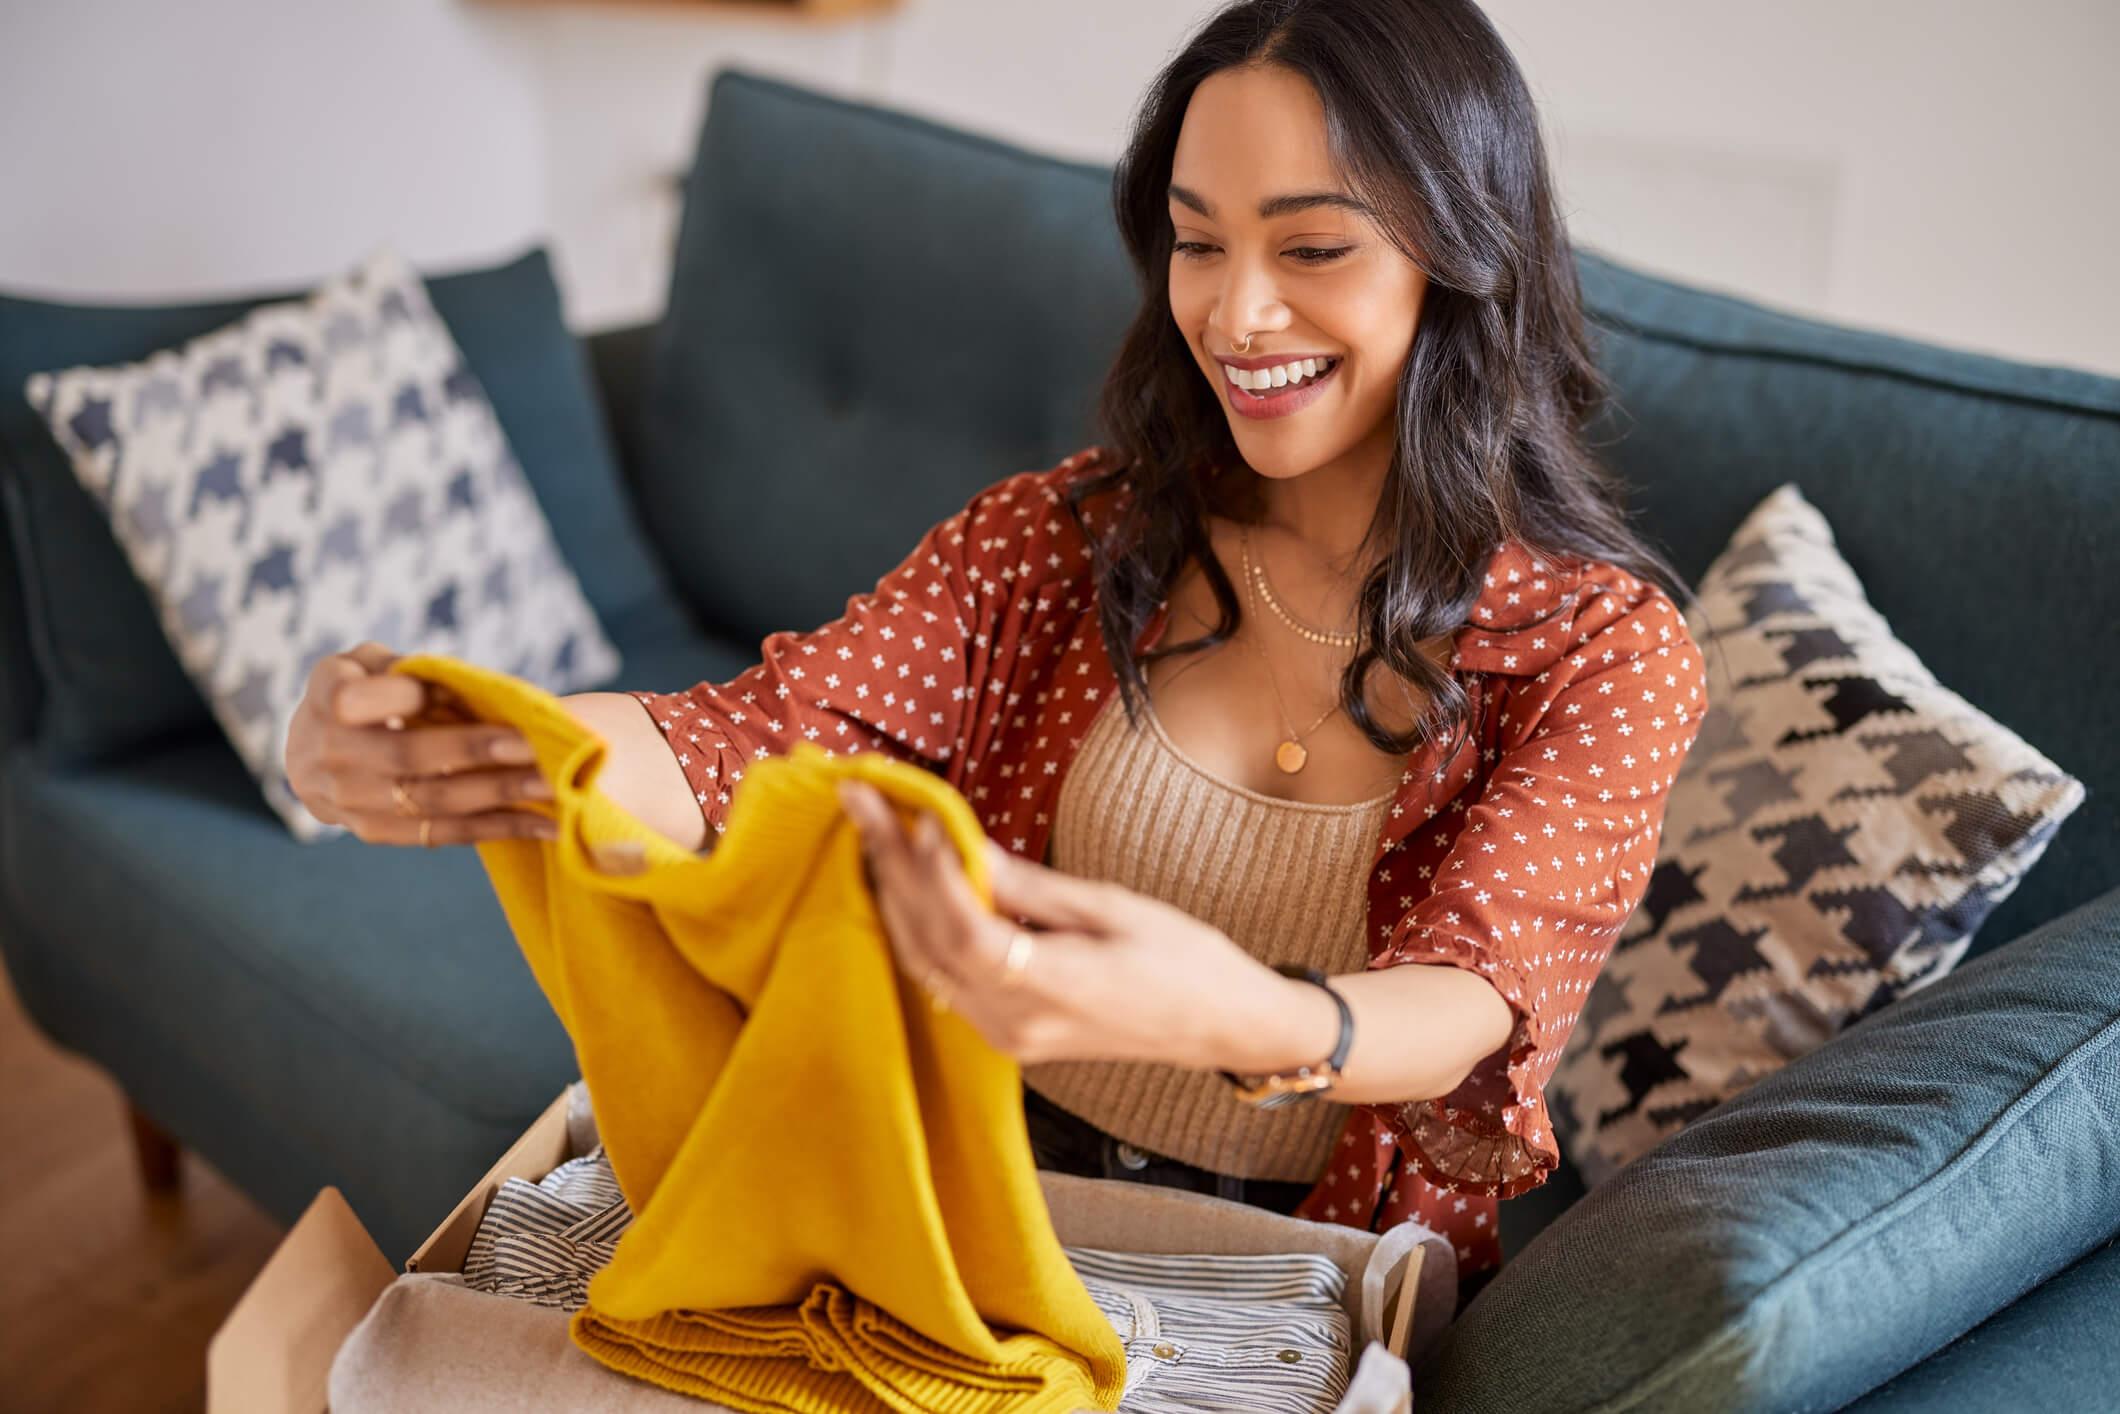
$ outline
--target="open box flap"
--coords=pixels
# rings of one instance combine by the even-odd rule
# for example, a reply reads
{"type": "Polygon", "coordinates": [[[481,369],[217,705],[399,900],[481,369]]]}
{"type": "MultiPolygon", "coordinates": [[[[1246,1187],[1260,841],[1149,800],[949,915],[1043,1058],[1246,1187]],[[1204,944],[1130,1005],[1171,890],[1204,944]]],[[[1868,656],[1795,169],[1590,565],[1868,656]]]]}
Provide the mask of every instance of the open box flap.
{"type": "Polygon", "coordinates": [[[570,1141],[569,1114],[571,1087],[560,1094],[452,1210],[406,1262],[407,1272],[458,1272],[492,1196],[509,1177],[535,1182],[574,1155],[570,1141]]]}
{"type": "Polygon", "coordinates": [[[342,1342],[397,1274],[337,1188],[325,1187],[299,1219],[213,1337],[207,1352],[207,1414],[317,1414],[326,1409],[328,1370],[342,1342]]]}
{"type": "MultiPolygon", "coordinates": [[[[397,1274],[337,1188],[323,1188],[277,1248],[213,1337],[207,1352],[207,1414],[318,1414],[326,1409],[329,1370],[340,1346],[397,1274]]],[[[536,1180],[569,1156],[569,1092],[564,1090],[406,1261],[407,1271],[457,1271],[492,1193],[510,1176],[536,1180]]]]}

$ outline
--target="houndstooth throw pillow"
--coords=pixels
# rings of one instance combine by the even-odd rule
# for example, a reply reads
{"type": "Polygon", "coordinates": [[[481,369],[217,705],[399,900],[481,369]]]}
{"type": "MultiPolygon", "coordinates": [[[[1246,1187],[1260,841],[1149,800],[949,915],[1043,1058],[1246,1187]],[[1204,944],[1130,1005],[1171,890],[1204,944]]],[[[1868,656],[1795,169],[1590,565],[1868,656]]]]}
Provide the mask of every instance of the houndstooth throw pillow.
{"type": "Polygon", "coordinates": [[[178,657],[274,809],[301,840],[342,832],[317,820],[294,795],[283,774],[286,732],[316,661],[371,638],[401,652],[445,653],[516,675],[558,694],[609,681],[621,663],[568,565],[486,398],[412,268],[387,248],[300,300],[257,307],[236,323],[134,364],[35,373],[25,391],[104,510],[178,657]]]}
{"type": "Polygon", "coordinates": [[[1788,483],[1753,510],[1703,577],[1689,627],[1704,650],[1711,700],[1697,739],[1669,794],[1661,844],[1647,892],[1591,991],[1546,1091],[1557,1130],[1587,1185],[1596,1185],[1706,1111],[1898,997],[1936,980],[1956,965],[1983,920],[2014,888],[2085,794],[2083,784],[1934,679],[1870,605],[1820,513],[1788,483]]]}

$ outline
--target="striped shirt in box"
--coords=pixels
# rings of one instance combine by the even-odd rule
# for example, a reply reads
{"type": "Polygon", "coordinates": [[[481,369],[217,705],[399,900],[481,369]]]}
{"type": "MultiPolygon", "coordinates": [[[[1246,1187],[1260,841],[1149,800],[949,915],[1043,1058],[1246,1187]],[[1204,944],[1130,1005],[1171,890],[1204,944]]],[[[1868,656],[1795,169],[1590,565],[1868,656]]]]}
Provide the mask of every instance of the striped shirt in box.
{"type": "MultiPolygon", "coordinates": [[[[1243,1407],[1283,1414],[1327,1414],[1337,1408],[1351,1381],[1352,1338],[1343,1298],[1346,1275],[1330,1258],[1314,1253],[1163,1255],[1119,1252],[1084,1246],[1062,1246],[1070,1263],[1123,1342],[1127,1363],[1124,1414],[1163,1414],[1231,1407],[1241,1391],[1243,1407]]],[[[600,1146],[559,1166],[537,1183],[509,1177],[495,1193],[467,1250],[461,1273],[467,1286],[572,1312],[586,1304],[589,1279],[605,1264],[632,1217],[600,1146]]]]}

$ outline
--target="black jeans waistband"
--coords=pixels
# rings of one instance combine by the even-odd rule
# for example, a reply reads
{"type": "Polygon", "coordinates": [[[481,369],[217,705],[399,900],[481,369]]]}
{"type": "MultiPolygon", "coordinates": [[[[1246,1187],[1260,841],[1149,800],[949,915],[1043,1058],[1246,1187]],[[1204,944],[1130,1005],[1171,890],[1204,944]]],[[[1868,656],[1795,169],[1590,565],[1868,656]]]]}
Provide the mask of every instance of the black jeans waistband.
{"type": "Polygon", "coordinates": [[[1050,1171],[1147,1183],[1207,1193],[1285,1214],[1290,1214],[1314,1186],[1306,1183],[1239,1178],[1203,1168],[1127,1144],[1024,1086],[1025,1115],[1036,1167],[1050,1171]]]}

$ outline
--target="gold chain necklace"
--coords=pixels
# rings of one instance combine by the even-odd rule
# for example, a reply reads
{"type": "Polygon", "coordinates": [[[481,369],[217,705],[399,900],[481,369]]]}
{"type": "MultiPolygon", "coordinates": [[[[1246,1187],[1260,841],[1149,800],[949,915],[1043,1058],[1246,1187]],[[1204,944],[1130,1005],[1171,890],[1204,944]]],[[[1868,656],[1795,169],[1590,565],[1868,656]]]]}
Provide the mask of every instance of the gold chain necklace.
{"type": "MultiPolygon", "coordinates": [[[[1287,774],[1295,774],[1304,768],[1308,753],[1301,741],[1341,707],[1337,699],[1308,727],[1299,733],[1295,731],[1289,718],[1268,658],[1262,649],[1245,638],[1245,643],[1258,653],[1282,719],[1290,735],[1277,745],[1274,756],[1277,767],[1287,774]]],[[[1256,602],[1251,589],[1255,577],[1248,550],[1248,539],[1240,530],[1240,550],[1244,559],[1247,607],[1252,609],[1256,602]]]]}
{"type": "Polygon", "coordinates": [[[1358,637],[1352,633],[1335,633],[1315,628],[1298,620],[1280,602],[1271,589],[1264,570],[1263,561],[1253,563],[1248,554],[1248,526],[1240,526],[1240,540],[1247,569],[1247,583],[1256,581],[1260,593],[1278,617],[1294,631],[1313,641],[1336,647],[1347,648],[1355,646],[1358,637]]]}

